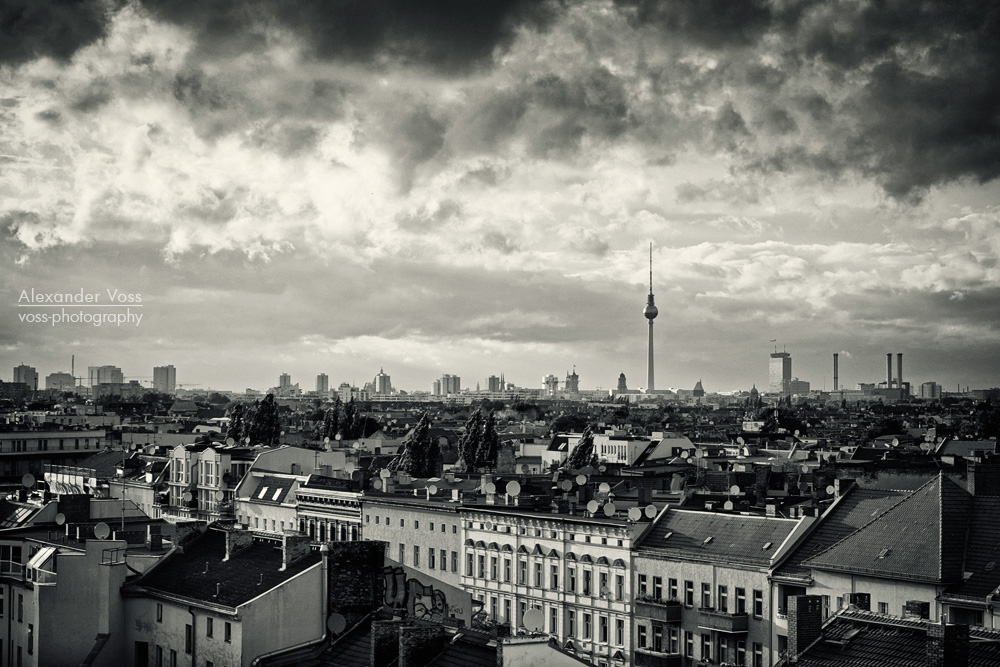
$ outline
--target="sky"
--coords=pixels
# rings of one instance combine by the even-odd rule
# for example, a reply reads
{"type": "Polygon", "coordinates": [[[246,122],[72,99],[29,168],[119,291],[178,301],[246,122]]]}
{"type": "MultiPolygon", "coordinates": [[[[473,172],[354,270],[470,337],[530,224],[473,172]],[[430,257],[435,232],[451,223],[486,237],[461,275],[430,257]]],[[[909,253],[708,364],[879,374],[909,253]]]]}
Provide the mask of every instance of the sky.
{"type": "Polygon", "coordinates": [[[640,0],[562,2],[354,0],[144,0],[8,0],[0,6],[0,337],[1,378],[22,362],[48,373],[111,363],[143,382],[157,365],[174,364],[178,383],[225,389],[273,387],[282,371],[310,390],[318,373],[361,386],[382,368],[402,390],[428,390],[442,373],[456,374],[471,388],[493,373],[526,388],[576,368],[582,388],[613,388],[623,371],[631,388],[645,386],[648,253],[652,243],[657,388],[692,388],[699,378],[708,392],[766,386],[768,355],[776,345],[792,354],[794,376],[832,390],[832,354],[839,353],[842,385],[883,380],[886,353],[904,353],[904,380],[965,387],[1000,386],[1000,12],[993,2],[640,0]],[[139,323],[31,322],[26,314],[62,312],[52,305],[25,307],[21,291],[49,294],[114,292],[139,295],[141,306],[68,308],[68,313],[142,313],[139,323]]]}

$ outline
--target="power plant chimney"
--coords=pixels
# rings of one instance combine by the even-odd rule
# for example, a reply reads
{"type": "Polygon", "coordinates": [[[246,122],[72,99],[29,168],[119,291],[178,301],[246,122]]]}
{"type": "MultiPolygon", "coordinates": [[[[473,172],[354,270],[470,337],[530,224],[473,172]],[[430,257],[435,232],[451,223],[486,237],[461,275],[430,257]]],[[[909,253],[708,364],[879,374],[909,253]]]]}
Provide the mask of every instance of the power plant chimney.
{"type": "Polygon", "coordinates": [[[897,353],[897,387],[901,389],[903,388],[903,353],[897,353]]]}
{"type": "Polygon", "coordinates": [[[838,368],[839,354],[834,352],[833,357],[833,377],[834,391],[839,391],[840,386],[839,383],[839,375],[838,368]]]}
{"type": "Polygon", "coordinates": [[[888,389],[892,388],[893,381],[892,372],[892,353],[887,353],[887,381],[886,388],[888,389]]]}

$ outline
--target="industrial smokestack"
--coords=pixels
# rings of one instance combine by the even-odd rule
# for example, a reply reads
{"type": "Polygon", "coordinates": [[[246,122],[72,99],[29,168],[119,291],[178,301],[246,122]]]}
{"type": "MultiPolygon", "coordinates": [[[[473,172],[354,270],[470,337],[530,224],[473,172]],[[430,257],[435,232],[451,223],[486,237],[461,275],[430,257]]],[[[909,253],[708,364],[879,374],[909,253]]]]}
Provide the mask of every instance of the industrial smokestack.
{"type": "Polygon", "coordinates": [[[833,377],[834,391],[839,391],[839,375],[838,368],[839,354],[834,352],[833,357],[833,377]]]}
{"type": "Polygon", "coordinates": [[[892,353],[887,353],[887,389],[891,388],[893,383],[892,370],[892,353]]]}
{"type": "Polygon", "coordinates": [[[902,368],[903,364],[903,353],[897,353],[897,384],[898,388],[903,389],[903,372],[902,368]]]}

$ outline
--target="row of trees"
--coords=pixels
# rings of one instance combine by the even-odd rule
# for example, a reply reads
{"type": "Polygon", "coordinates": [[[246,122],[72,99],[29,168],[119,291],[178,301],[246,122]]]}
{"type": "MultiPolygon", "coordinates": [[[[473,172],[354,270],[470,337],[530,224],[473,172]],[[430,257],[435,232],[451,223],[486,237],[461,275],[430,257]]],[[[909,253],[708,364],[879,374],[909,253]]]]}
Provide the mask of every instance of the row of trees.
{"type": "Polygon", "coordinates": [[[405,436],[401,445],[401,452],[389,463],[388,470],[405,472],[414,477],[432,477],[438,474],[441,452],[437,438],[431,437],[430,430],[431,422],[426,411],[421,417],[416,426],[405,436]]]}
{"type": "Polygon", "coordinates": [[[364,437],[364,433],[367,419],[360,412],[353,398],[345,404],[337,397],[332,407],[327,410],[323,418],[323,422],[317,433],[318,439],[322,440],[326,438],[335,439],[338,434],[345,440],[349,440],[364,437]]]}
{"type": "Polygon", "coordinates": [[[248,438],[251,444],[260,444],[270,446],[279,444],[281,431],[278,415],[278,407],[273,394],[269,394],[262,400],[257,400],[250,406],[238,402],[230,411],[230,420],[227,431],[227,438],[231,438],[238,443],[248,438]]]}
{"type": "Polygon", "coordinates": [[[459,468],[469,470],[480,468],[495,468],[500,448],[500,438],[496,428],[496,419],[495,412],[491,411],[485,419],[481,410],[477,409],[470,416],[465,426],[465,430],[458,442],[459,468]]]}

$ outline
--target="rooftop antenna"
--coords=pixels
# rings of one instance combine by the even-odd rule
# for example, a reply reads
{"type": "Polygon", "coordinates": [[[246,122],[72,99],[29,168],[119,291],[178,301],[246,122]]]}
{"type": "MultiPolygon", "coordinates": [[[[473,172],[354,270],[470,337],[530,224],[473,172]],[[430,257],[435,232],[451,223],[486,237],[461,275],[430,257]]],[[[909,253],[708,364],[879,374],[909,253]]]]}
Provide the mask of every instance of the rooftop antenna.
{"type": "Polygon", "coordinates": [[[649,261],[649,279],[650,287],[649,291],[652,295],[652,242],[650,242],[649,261]]]}

